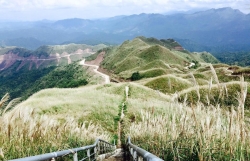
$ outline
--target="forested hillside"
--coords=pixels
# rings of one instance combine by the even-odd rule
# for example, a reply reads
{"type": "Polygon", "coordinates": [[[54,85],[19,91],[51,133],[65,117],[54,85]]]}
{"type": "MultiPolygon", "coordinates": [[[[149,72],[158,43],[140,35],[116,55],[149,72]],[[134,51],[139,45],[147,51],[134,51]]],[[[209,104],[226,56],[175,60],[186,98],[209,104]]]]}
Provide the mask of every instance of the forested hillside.
{"type": "Polygon", "coordinates": [[[88,74],[87,69],[83,67],[76,62],[72,64],[64,66],[56,67],[54,66],[46,68],[40,69],[28,70],[23,68],[17,72],[15,68],[9,71],[11,74],[4,76],[1,72],[0,81],[1,86],[0,91],[0,95],[4,95],[5,93],[9,93],[12,99],[13,98],[21,97],[22,99],[26,99],[33,94],[43,89],[50,88],[72,88],[82,86],[88,84],[91,80],[91,74],[88,74]]]}

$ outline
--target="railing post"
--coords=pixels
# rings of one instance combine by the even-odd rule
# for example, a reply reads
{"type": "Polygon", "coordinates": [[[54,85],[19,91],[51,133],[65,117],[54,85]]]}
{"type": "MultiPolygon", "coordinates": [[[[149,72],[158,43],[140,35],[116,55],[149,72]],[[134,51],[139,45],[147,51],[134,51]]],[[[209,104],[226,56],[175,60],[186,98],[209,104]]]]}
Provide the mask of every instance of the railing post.
{"type": "Polygon", "coordinates": [[[112,148],[112,145],[109,145],[108,151],[110,152],[112,148]]]}
{"type": "Polygon", "coordinates": [[[94,154],[95,158],[96,160],[98,156],[97,151],[97,147],[95,147],[94,150],[95,156],[94,154]]]}
{"type": "Polygon", "coordinates": [[[108,149],[108,144],[105,143],[106,147],[105,145],[105,153],[107,153],[108,149]]]}
{"type": "Polygon", "coordinates": [[[133,148],[130,148],[130,153],[133,157],[133,148]]]}
{"type": "Polygon", "coordinates": [[[90,154],[90,149],[87,150],[87,155],[89,159],[89,161],[91,161],[90,154]]]}
{"type": "Polygon", "coordinates": [[[134,161],[137,161],[137,152],[135,151],[134,150],[133,155],[134,161]]]}
{"type": "Polygon", "coordinates": [[[98,156],[100,153],[100,140],[97,144],[97,146],[98,156]]]}
{"type": "Polygon", "coordinates": [[[138,158],[138,161],[143,161],[143,159],[140,155],[138,158]]]}
{"type": "Polygon", "coordinates": [[[73,161],[78,161],[78,159],[77,152],[75,152],[73,156],[73,161]]]}
{"type": "Polygon", "coordinates": [[[103,153],[103,152],[104,148],[103,150],[104,146],[103,142],[102,141],[100,146],[101,150],[101,153],[103,153]]]}
{"type": "Polygon", "coordinates": [[[104,141],[103,146],[103,153],[107,152],[106,151],[106,143],[104,141]]]}

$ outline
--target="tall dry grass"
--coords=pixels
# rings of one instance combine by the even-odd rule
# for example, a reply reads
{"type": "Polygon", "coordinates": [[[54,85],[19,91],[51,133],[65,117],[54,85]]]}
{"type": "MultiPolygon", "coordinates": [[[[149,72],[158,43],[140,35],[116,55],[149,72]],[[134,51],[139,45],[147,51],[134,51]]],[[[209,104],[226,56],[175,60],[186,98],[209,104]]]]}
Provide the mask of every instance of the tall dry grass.
{"type": "MultiPolygon", "coordinates": [[[[214,106],[210,104],[205,105],[198,101],[195,105],[189,105],[184,101],[183,103],[173,102],[160,113],[156,113],[146,110],[142,110],[140,115],[137,121],[131,123],[131,126],[127,129],[126,134],[131,136],[133,142],[139,146],[157,155],[165,160],[201,160],[199,161],[208,160],[250,160],[250,131],[249,124],[247,124],[245,117],[245,104],[247,92],[247,85],[242,76],[240,84],[240,90],[236,95],[238,102],[238,106],[235,107],[232,105],[230,110],[220,107],[219,103],[214,106]]],[[[218,80],[214,74],[214,78],[218,88],[222,91],[227,90],[218,80]]],[[[212,79],[209,83],[209,87],[207,99],[210,100],[209,91],[211,91],[212,79]]],[[[198,86],[194,83],[198,91],[198,86]]]]}
{"type": "Polygon", "coordinates": [[[90,122],[84,122],[80,124],[73,118],[68,117],[62,122],[61,122],[46,115],[38,115],[33,108],[24,108],[20,106],[16,106],[12,111],[6,113],[0,117],[0,148],[3,154],[5,159],[11,159],[30,156],[33,155],[41,154],[64,149],[79,147],[87,145],[92,144],[96,138],[101,138],[107,140],[111,138],[101,127],[90,122]]]}
{"type": "Polygon", "coordinates": [[[161,157],[165,160],[250,160],[250,138],[249,128],[245,125],[241,113],[243,111],[236,111],[232,108],[231,112],[222,110],[218,107],[206,107],[201,104],[193,108],[185,106],[182,104],[174,104],[165,111],[165,114],[159,115],[154,115],[149,112],[142,111],[141,115],[142,121],[132,123],[126,134],[129,135],[133,138],[134,143],[161,157]]]}

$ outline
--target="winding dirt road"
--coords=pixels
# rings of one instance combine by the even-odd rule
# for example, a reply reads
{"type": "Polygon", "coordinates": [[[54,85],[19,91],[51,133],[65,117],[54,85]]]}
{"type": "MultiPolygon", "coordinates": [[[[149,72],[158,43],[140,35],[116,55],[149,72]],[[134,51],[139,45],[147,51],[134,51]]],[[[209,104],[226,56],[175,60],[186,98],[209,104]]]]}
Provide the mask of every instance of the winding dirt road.
{"type": "Polygon", "coordinates": [[[81,61],[80,64],[81,65],[85,66],[94,67],[94,72],[102,76],[104,79],[105,80],[104,84],[109,84],[110,83],[110,79],[109,76],[105,74],[98,71],[99,66],[95,65],[86,64],[85,61],[85,59],[81,61]]]}

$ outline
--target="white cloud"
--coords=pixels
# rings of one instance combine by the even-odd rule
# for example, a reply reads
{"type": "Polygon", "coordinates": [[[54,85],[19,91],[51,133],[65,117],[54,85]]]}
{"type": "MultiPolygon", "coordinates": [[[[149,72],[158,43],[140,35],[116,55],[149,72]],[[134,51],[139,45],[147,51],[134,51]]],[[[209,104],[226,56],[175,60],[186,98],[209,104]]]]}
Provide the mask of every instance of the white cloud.
{"type": "Polygon", "coordinates": [[[0,0],[0,8],[18,7],[29,8],[33,7],[37,8],[41,8],[62,7],[83,7],[95,5],[106,6],[117,6],[121,5],[128,6],[133,5],[137,6],[152,5],[159,5],[186,4],[186,5],[193,4],[201,5],[203,6],[209,4],[223,4],[238,3],[242,2],[249,3],[248,0],[0,0]]]}
{"type": "Polygon", "coordinates": [[[41,8],[45,9],[60,8],[70,7],[75,8],[79,8],[86,7],[89,3],[90,5],[90,1],[86,0],[0,0],[0,8],[4,8],[21,9],[19,8],[26,9],[41,8]]]}
{"type": "Polygon", "coordinates": [[[34,19],[41,19],[41,17],[49,19],[51,18],[49,15],[53,14],[53,18],[69,17],[70,16],[84,18],[104,17],[108,17],[117,15],[145,13],[165,13],[169,11],[180,11],[193,9],[198,8],[213,8],[230,7],[238,9],[246,13],[250,12],[249,0],[0,0],[0,13],[3,15],[0,15],[0,20],[5,14],[5,17],[13,18],[17,17],[21,17],[25,18],[30,17],[34,19]],[[13,12],[17,12],[15,16],[13,12]]]}

